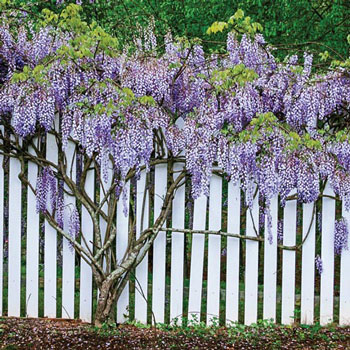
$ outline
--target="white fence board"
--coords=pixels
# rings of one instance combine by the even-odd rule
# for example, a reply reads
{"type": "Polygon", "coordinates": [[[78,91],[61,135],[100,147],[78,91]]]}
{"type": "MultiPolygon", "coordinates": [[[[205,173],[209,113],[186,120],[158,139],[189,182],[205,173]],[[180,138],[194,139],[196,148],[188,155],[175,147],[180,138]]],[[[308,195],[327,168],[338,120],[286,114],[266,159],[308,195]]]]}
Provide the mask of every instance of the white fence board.
{"type": "MultiPolygon", "coordinates": [[[[349,271],[350,261],[350,238],[348,238],[348,249],[343,249],[341,255],[340,278],[340,291],[339,314],[339,321],[340,325],[350,325],[350,275],[349,271]]],[[[348,227],[350,230],[350,211],[346,211],[344,203],[343,202],[342,213],[343,217],[347,220],[348,227]]]]}
{"type": "Polygon", "coordinates": [[[270,207],[269,207],[271,218],[271,237],[269,237],[268,222],[267,218],[265,218],[265,230],[264,253],[264,288],[263,311],[263,319],[269,319],[276,320],[276,301],[277,279],[277,233],[278,211],[278,197],[276,196],[271,199],[270,207]],[[269,241],[272,237],[272,242],[269,241]]]}
{"type": "Polygon", "coordinates": [[[309,203],[307,204],[303,204],[303,239],[305,239],[302,249],[302,269],[301,292],[301,323],[306,324],[312,324],[314,320],[314,292],[315,280],[314,282],[315,274],[315,222],[314,203],[309,203]]]}
{"type": "MultiPolygon", "coordinates": [[[[92,318],[92,270],[88,263],[83,259],[81,257],[80,278],[80,312],[79,310],[80,319],[86,322],[91,322],[92,318]]],[[[82,238],[82,247],[89,248],[92,252],[93,246],[93,225],[92,220],[86,208],[82,205],[81,216],[81,230],[85,240],[85,242],[82,238]]],[[[86,177],[85,184],[85,190],[87,194],[90,198],[94,198],[95,186],[95,177],[94,170],[89,170],[86,177]]]]}
{"type": "MultiPolygon", "coordinates": [[[[62,318],[74,318],[74,306],[75,284],[75,253],[74,249],[67,239],[63,237],[63,252],[62,275],[62,318]]],[[[76,182],[76,159],[75,144],[69,141],[65,152],[67,160],[67,166],[66,173],[75,184],[76,182]]],[[[75,208],[76,202],[74,197],[64,194],[65,213],[64,222],[64,228],[65,232],[69,232],[71,214],[75,208]]],[[[66,185],[66,190],[70,192],[68,187],[66,185]]]]}
{"type": "MultiPolygon", "coordinates": [[[[148,289],[148,252],[145,256],[141,263],[136,267],[135,296],[135,319],[143,323],[147,323],[147,311],[148,289]]],[[[144,229],[148,227],[149,219],[149,191],[146,187],[146,180],[147,176],[145,171],[141,171],[140,179],[137,181],[136,210],[136,239],[140,237],[140,235],[144,229]]]]}
{"type": "MultiPolygon", "coordinates": [[[[52,318],[56,317],[57,273],[57,233],[55,229],[51,227],[49,223],[45,219],[45,235],[44,258],[44,316],[47,317],[52,318]]],[[[57,164],[58,157],[58,153],[57,146],[55,138],[52,134],[47,134],[46,155],[46,159],[50,161],[55,164],[57,164]]]]}
{"type": "MultiPolygon", "coordinates": [[[[32,190],[27,186],[27,234],[26,257],[26,315],[30,317],[38,317],[38,312],[39,264],[39,213],[36,212],[36,197],[32,190]]],[[[38,166],[32,162],[28,162],[28,181],[35,189],[35,186],[38,174],[38,166]]],[[[28,152],[31,154],[35,154],[33,148],[29,146],[28,152]]]]}
{"type": "MultiPolygon", "coordinates": [[[[189,296],[188,309],[188,319],[193,322],[200,321],[200,316],[202,296],[203,265],[204,263],[204,252],[205,234],[192,234],[192,245],[191,256],[190,277],[189,296]]],[[[207,197],[203,195],[194,201],[193,230],[205,230],[206,220],[207,197]]]]}
{"type": "MultiPolygon", "coordinates": [[[[250,240],[246,240],[246,253],[245,276],[245,307],[244,324],[249,325],[257,321],[258,293],[258,270],[259,248],[259,242],[250,240]]],[[[252,209],[248,209],[246,216],[246,236],[256,237],[259,231],[259,217],[258,196],[258,192],[254,200],[252,209]]]]}
{"type": "MultiPolygon", "coordinates": [[[[221,236],[217,235],[208,235],[208,266],[207,289],[207,324],[211,325],[216,318],[216,323],[219,319],[220,301],[220,284],[221,250],[221,236]]],[[[209,230],[219,231],[221,228],[222,200],[222,178],[216,175],[212,175],[210,183],[209,212],[209,230]]]]}
{"type": "MultiPolygon", "coordinates": [[[[4,158],[0,153],[0,316],[4,315],[3,314],[3,271],[4,249],[4,197],[4,185],[5,179],[3,166],[3,162],[4,158]]],[[[0,125],[0,133],[4,134],[4,127],[0,125]]]]}
{"type": "MultiPolygon", "coordinates": [[[[296,253],[292,250],[283,250],[282,273],[282,297],[281,320],[281,324],[291,324],[294,322],[295,298],[295,271],[296,253]]],[[[296,243],[296,231],[297,209],[297,200],[291,200],[286,202],[284,209],[283,230],[283,244],[286,246],[294,246],[296,243]]],[[[295,192],[291,192],[293,195],[295,192]]]]}
{"type": "MultiPolygon", "coordinates": [[[[157,322],[164,323],[165,301],[165,279],[166,257],[166,232],[160,230],[153,244],[153,272],[152,295],[152,309],[153,313],[152,322],[157,322]]],[[[167,191],[167,164],[155,165],[154,208],[154,220],[156,220],[160,214],[167,191]]]]}
{"type": "MultiPolygon", "coordinates": [[[[334,277],[334,233],[335,211],[335,200],[327,197],[323,197],[322,202],[322,225],[321,248],[321,256],[323,264],[323,271],[321,275],[320,296],[320,324],[325,325],[333,321],[333,299],[334,277]]],[[[331,189],[328,181],[323,193],[326,195],[334,196],[334,192],[331,189]]]]}
{"type": "MultiPolygon", "coordinates": [[[[226,324],[228,325],[233,322],[237,322],[239,315],[239,266],[240,242],[239,238],[227,237],[227,249],[226,254],[227,254],[226,277],[226,324]]],[[[240,234],[240,214],[241,192],[239,184],[234,184],[231,182],[228,183],[228,202],[227,209],[228,213],[227,220],[227,231],[231,233],[240,234]]]]}
{"type": "MultiPolygon", "coordinates": [[[[180,325],[182,323],[183,311],[183,295],[184,273],[185,236],[184,233],[178,232],[172,232],[171,237],[171,247],[170,280],[170,324],[176,322],[180,325]]],[[[172,228],[185,229],[185,183],[176,191],[173,201],[172,212],[172,228]]],[[[173,175],[174,181],[178,177],[180,172],[184,169],[184,163],[173,163],[173,175]]],[[[175,123],[181,130],[184,125],[184,121],[182,117],[179,117],[175,123]]],[[[184,155],[183,151],[181,154],[184,155]]]]}
{"type": "MultiPolygon", "coordinates": [[[[180,324],[183,313],[183,289],[184,267],[184,233],[178,232],[173,232],[171,240],[171,263],[170,302],[170,322],[177,320],[180,324]]],[[[184,229],[185,225],[185,185],[182,185],[176,192],[173,200],[172,215],[172,228],[184,229]]],[[[177,177],[179,172],[183,170],[183,164],[179,163],[175,163],[173,168],[174,170],[174,181],[177,177]]]]}
{"type": "Polygon", "coordinates": [[[9,225],[8,248],[8,316],[20,316],[20,303],[21,281],[21,200],[21,182],[18,176],[21,171],[21,164],[19,160],[11,157],[10,160],[9,196],[9,225]]]}
{"type": "MultiPolygon", "coordinates": [[[[118,263],[121,262],[126,252],[128,247],[129,233],[129,211],[130,189],[130,182],[126,182],[126,203],[124,203],[122,198],[119,199],[117,205],[117,212],[116,217],[117,221],[116,226],[117,231],[116,244],[116,258],[118,263]],[[126,210],[126,214],[125,216],[124,210],[126,210]]],[[[117,322],[122,323],[128,320],[129,296],[129,282],[127,282],[117,302],[117,322]]]]}

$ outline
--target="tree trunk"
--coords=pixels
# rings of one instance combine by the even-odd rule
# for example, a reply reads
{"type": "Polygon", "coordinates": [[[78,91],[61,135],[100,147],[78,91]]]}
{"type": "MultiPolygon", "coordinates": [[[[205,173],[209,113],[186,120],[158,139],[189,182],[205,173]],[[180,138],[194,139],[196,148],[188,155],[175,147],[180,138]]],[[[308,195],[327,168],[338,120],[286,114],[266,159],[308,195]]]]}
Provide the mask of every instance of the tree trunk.
{"type": "Polygon", "coordinates": [[[99,295],[94,324],[98,327],[101,327],[104,323],[108,322],[112,313],[112,306],[115,305],[115,301],[117,293],[114,290],[114,285],[113,281],[106,279],[102,284],[99,295]]]}

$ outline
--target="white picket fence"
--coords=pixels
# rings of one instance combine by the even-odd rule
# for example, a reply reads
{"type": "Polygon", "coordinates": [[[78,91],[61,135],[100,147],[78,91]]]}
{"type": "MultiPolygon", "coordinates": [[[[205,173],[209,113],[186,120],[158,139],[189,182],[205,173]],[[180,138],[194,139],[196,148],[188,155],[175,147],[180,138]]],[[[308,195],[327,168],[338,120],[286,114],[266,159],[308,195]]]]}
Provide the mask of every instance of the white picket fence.
{"type": "MultiPolygon", "coordinates": [[[[333,242],[335,214],[335,200],[324,197],[322,204],[322,225],[321,246],[317,248],[315,217],[309,230],[311,219],[314,214],[313,204],[303,204],[302,233],[303,237],[309,232],[300,255],[292,250],[281,250],[277,245],[278,198],[274,198],[271,203],[273,243],[262,242],[231,237],[224,238],[218,235],[190,234],[179,232],[160,232],[154,243],[153,249],[136,268],[135,299],[131,300],[132,291],[127,284],[117,304],[117,322],[125,322],[132,306],[135,320],[145,323],[149,320],[149,308],[153,313],[152,320],[158,322],[172,321],[186,314],[190,320],[197,321],[206,313],[205,323],[210,324],[219,317],[228,323],[241,320],[246,324],[252,324],[260,318],[269,319],[290,325],[298,314],[294,311],[300,309],[300,322],[312,325],[318,318],[321,324],[326,324],[338,318],[340,325],[350,324],[350,250],[343,250],[340,260],[340,271],[336,272],[333,242]],[[320,278],[320,294],[316,295],[315,283],[317,275],[315,268],[315,249],[320,249],[324,270],[320,278]],[[185,255],[190,252],[189,286],[185,286],[185,255]],[[301,280],[297,291],[296,282],[301,269],[301,280]],[[222,277],[221,271],[226,267],[226,277],[222,277]],[[221,256],[225,246],[226,258],[221,256]],[[339,276],[339,281],[335,282],[335,273],[339,276]],[[185,246],[190,238],[191,246],[185,246]],[[203,314],[203,305],[207,306],[203,314]],[[278,275],[280,282],[278,289],[278,275]]],[[[77,316],[85,321],[91,321],[93,312],[93,279],[91,269],[82,259],[79,264],[67,241],[63,240],[62,280],[57,277],[57,249],[59,238],[49,224],[45,222],[43,296],[39,292],[39,216],[35,211],[36,201],[31,191],[26,192],[27,219],[25,245],[21,236],[22,185],[19,179],[20,163],[15,159],[9,159],[8,197],[9,208],[8,227],[8,260],[4,255],[4,168],[0,168],[0,315],[39,317],[39,305],[43,302],[43,316],[55,318],[60,313],[64,319],[77,316]],[[59,297],[62,305],[62,311],[56,309],[59,297]],[[25,303],[25,312],[21,311],[21,304],[25,303]],[[63,289],[57,289],[59,282],[63,289]],[[3,307],[7,303],[6,314],[3,307]],[[23,271],[25,260],[25,279],[23,271]],[[77,278],[76,269],[80,272],[77,278]],[[7,299],[4,292],[7,288],[7,299]]],[[[211,181],[209,198],[202,196],[194,201],[193,218],[193,230],[218,230],[222,228],[224,208],[222,201],[223,178],[213,174],[211,181]]],[[[228,183],[227,202],[225,209],[227,232],[240,234],[242,209],[240,184],[228,183]]],[[[144,193],[146,176],[143,172],[137,182],[136,203],[137,236],[149,221],[150,192],[144,193]],[[143,225],[141,221],[141,209],[145,198],[146,207],[143,225]]],[[[295,246],[297,239],[297,202],[291,199],[283,209],[284,245],[295,246]]],[[[116,216],[118,233],[116,244],[116,261],[122,258],[127,248],[129,218],[123,215],[123,203],[118,203],[116,216]]],[[[163,164],[155,166],[154,196],[154,218],[160,212],[167,185],[167,165],[163,164]]],[[[172,228],[185,229],[185,184],[176,192],[172,209],[172,228]]],[[[246,211],[245,235],[255,237],[258,230],[259,214],[258,199],[256,198],[251,211],[246,211]]],[[[82,222],[81,226],[87,241],[92,246],[93,234],[91,220],[84,208],[81,214],[82,222]]],[[[54,138],[49,135],[47,142],[47,158],[53,162],[57,161],[57,148],[54,138]]],[[[95,190],[95,173],[90,170],[85,184],[87,193],[93,195],[95,190]]],[[[28,164],[28,179],[35,184],[38,170],[36,164],[28,164]]],[[[75,170],[74,149],[71,144],[67,153],[68,161],[75,170]]],[[[350,221],[350,214],[343,209],[342,215],[350,221]]],[[[182,170],[183,164],[174,164],[174,170],[182,170]]],[[[73,203],[73,198],[66,197],[66,203],[73,203]]],[[[130,183],[128,183],[128,201],[130,198],[130,183]]],[[[328,194],[332,194],[328,187],[328,194]]]]}

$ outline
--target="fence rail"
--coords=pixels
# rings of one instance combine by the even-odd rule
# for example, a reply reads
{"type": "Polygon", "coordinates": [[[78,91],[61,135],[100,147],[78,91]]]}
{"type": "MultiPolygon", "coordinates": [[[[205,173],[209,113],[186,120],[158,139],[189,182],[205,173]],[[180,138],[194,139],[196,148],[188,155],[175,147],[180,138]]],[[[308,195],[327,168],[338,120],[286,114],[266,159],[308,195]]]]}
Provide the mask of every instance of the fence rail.
{"type": "MultiPolygon", "coordinates": [[[[350,250],[343,250],[340,257],[334,255],[334,224],[336,217],[345,216],[350,223],[350,214],[336,204],[328,187],[324,192],[331,197],[324,197],[317,207],[314,203],[299,205],[296,200],[289,200],[282,209],[276,196],[270,202],[271,223],[265,222],[265,227],[259,224],[259,201],[256,195],[252,209],[246,209],[239,184],[234,184],[215,174],[211,177],[209,198],[203,196],[191,202],[188,195],[188,182],[184,183],[176,192],[170,218],[154,242],[153,247],[135,269],[116,304],[116,320],[120,323],[132,318],[141,322],[171,322],[184,316],[191,320],[212,323],[217,319],[223,323],[236,322],[253,323],[262,318],[291,325],[296,319],[309,325],[319,320],[322,325],[335,321],[342,325],[350,324],[350,250]],[[315,255],[320,253],[323,263],[323,271],[320,276],[315,268],[315,255]],[[283,240],[279,242],[277,233],[283,226],[283,240]],[[271,225],[272,238],[267,233],[267,225],[271,225]],[[318,227],[318,221],[322,222],[322,227],[318,227]]],[[[0,225],[0,315],[16,316],[80,318],[85,321],[91,321],[97,296],[90,266],[76,255],[66,240],[61,238],[54,229],[37,214],[35,195],[23,185],[18,177],[21,171],[20,161],[14,158],[6,159],[0,156],[0,225]]],[[[129,211],[124,216],[124,205],[120,200],[116,209],[117,238],[115,243],[116,259],[121,260],[127,249],[130,220],[131,215],[136,218],[136,237],[160,212],[170,176],[176,177],[183,164],[175,163],[170,174],[167,163],[156,165],[152,171],[153,185],[151,189],[146,187],[146,173],[142,172],[138,181],[127,183],[126,203],[136,202],[136,214],[129,211]]],[[[91,220],[85,209],[81,208],[81,226],[85,239],[82,244],[93,250],[93,233],[91,220]]],[[[96,182],[94,170],[89,170],[85,188],[90,197],[105,190],[96,182]]],[[[48,133],[46,152],[47,160],[57,161],[57,147],[54,137],[48,133]]],[[[70,144],[67,153],[70,175],[76,176],[75,145],[70,144]]],[[[38,168],[35,164],[29,163],[26,175],[30,182],[35,184],[38,168]]],[[[68,209],[74,202],[73,198],[66,194],[65,203],[68,209]]],[[[65,230],[68,226],[67,216],[64,221],[65,230]]],[[[101,228],[106,223],[100,218],[101,228]]]]}

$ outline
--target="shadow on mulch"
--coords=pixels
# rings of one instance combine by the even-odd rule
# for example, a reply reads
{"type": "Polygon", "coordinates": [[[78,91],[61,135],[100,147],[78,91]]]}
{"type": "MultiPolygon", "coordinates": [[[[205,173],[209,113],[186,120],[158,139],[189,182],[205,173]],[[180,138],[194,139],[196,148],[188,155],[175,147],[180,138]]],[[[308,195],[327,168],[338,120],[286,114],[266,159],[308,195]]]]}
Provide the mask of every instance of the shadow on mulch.
{"type": "Polygon", "coordinates": [[[284,327],[272,325],[265,326],[245,327],[240,329],[230,328],[207,329],[203,328],[181,328],[170,330],[164,330],[153,328],[139,328],[131,325],[127,325],[101,330],[93,329],[90,325],[75,321],[44,319],[0,318],[0,349],[9,350],[51,349],[55,350],[76,349],[90,350],[101,349],[211,349],[243,350],[256,349],[262,350],[266,349],[328,349],[350,349],[350,328],[332,327],[319,328],[311,327],[284,327]]]}

